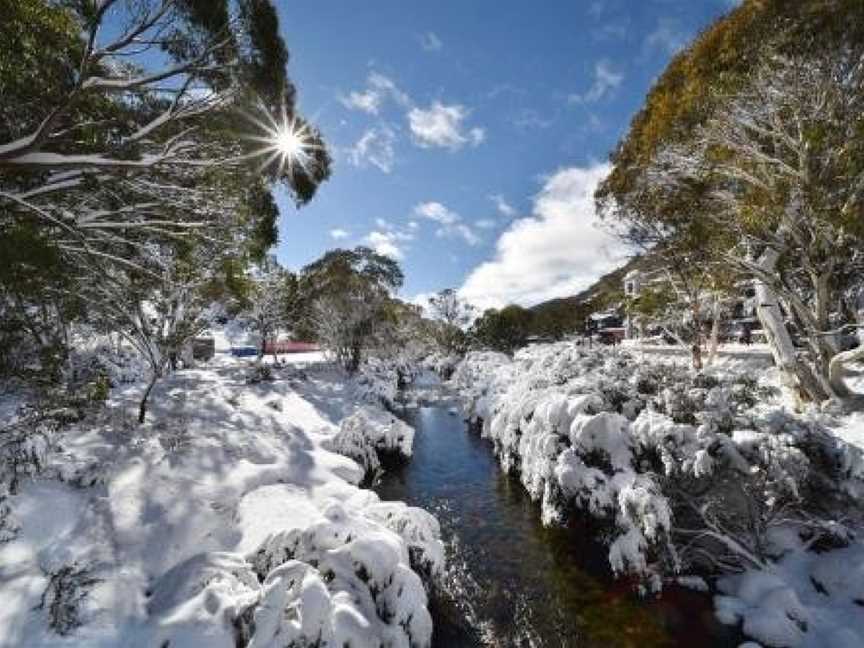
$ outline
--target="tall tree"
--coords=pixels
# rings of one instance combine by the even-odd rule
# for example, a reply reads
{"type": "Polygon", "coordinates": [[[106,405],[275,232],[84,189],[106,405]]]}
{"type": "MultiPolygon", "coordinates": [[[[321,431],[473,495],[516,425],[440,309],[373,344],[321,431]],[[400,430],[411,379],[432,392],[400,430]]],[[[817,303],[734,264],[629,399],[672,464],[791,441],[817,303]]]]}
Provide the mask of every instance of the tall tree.
{"type": "MultiPolygon", "coordinates": [[[[774,0],[750,0],[710,27],[672,61],[646,99],[646,103],[612,157],[613,171],[597,191],[598,202],[615,205],[620,215],[630,210],[652,222],[666,223],[670,211],[641,205],[639,187],[659,183],[671,204],[687,204],[695,187],[700,187],[701,204],[693,219],[707,222],[701,244],[719,255],[715,260],[756,281],[760,319],[785,382],[802,400],[817,400],[846,391],[830,367],[836,340],[830,321],[843,307],[831,294],[851,298],[849,285],[837,285],[836,279],[849,274],[845,260],[826,274],[818,259],[827,241],[841,241],[823,230],[824,216],[833,211],[834,228],[858,210],[856,183],[861,135],[858,105],[861,86],[855,62],[864,38],[864,4],[848,0],[810,0],[796,4],[774,0]],[[795,348],[786,315],[808,336],[808,357],[802,359],[795,348]],[[778,222],[791,219],[809,231],[791,234],[786,226],[778,230],[778,222]],[[813,180],[820,176],[832,180],[819,187],[813,180]],[[837,181],[849,188],[842,201],[837,181]],[[808,303],[820,312],[806,312],[808,303]],[[813,110],[821,101],[825,111],[813,110]]],[[[835,370],[849,356],[840,355],[835,370]]],[[[849,237],[853,228],[845,227],[844,236],[849,237]]]]}
{"type": "MultiPolygon", "coordinates": [[[[842,378],[842,364],[864,355],[864,351],[840,356],[838,328],[859,326],[859,322],[849,321],[841,309],[841,296],[850,289],[862,287],[847,270],[857,259],[856,251],[864,242],[864,45],[847,48],[833,48],[814,54],[768,62],[755,73],[751,82],[724,105],[724,110],[698,130],[694,143],[669,147],[663,152],[669,177],[682,183],[706,176],[706,167],[713,184],[709,213],[717,226],[730,233],[736,243],[725,252],[726,261],[757,280],[762,321],[773,325],[766,328],[775,338],[773,347],[790,346],[776,302],[781,301],[805,339],[816,384],[803,386],[816,398],[851,395],[842,378]]],[[[781,362],[794,351],[786,347],[778,355],[781,362]]]]}
{"type": "MultiPolygon", "coordinates": [[[[99,257],[104,262],[129,263],[115,252],[122,243],[140,247],[149,235],[180,235],[233,217],[232,203],[225,204],[225,194],[240,196],[251,186],[281,182],[302,205],[329,174],[329,158],[317,131],[295,113],[295,91],[286,75],[287,51],[279,35],[275,10],[267,0],[218,0],[204,3],[187,0],[85,0],[73,3],[48,3],[43,0],[3,1],[0,31],[0,81],[4,88],[4,112],[0,127],[0,228],[27,221],[49,233],[58,251],[75,266],[83,254],[99,257]],[[45,33],[45,43],[33,35],[45,33]]],[[[254,218],[273,219],[272,213],[264,212],[254,218]]],[[[272,222],[259,228],[275,231],[272,222]]]]}
{"type": "Polygon", "coordinates": [[[274,361],[276,359],[278,338],[281,333],[296,323],[299,316],[299,296],[298,283],[296,275],[284,269],[273,259],[268,259],[253,269],[252,275],[249,279],[245,299],[245,308],[241,318],[246,319],[251,329],[258,335],[260,341],[258,357],[259,363],[263,358],[268,342],[272,343],[274,361]]]}
{"type": "Polygon", "coordinates": [[[433,327],[433,335],[436,343],[443,352],[449,354],[464,352],[468,340],[464,330],[470,323],[475,315],[475,308],[459,296],[456,290],[452,288],[445,288],[429,298],[429,309],[433,317],[437,322],[437,326],[433,327]]]}
{"type": "Polygon", "coordinates": [[[500,310],[494,309],[487,309],[472,325],[469,335],[478,346],[507,353],[511,353],[520,347],[525,345],[530,334],[530,329],[532,322],[532,312],[520,306],[513,304],[507,306],[500,310]]]}
{"type": "Polygon", "coordinates": [[[364,349],[374,345],[376,333],[386,318],[391,296],[402,284],[404,278],[397,261],[361,246],[351,250],[338,249],[329,251],[320,259],[303,268],[300,275],[300,289],[304,300],[308,305],[308,314],[312,327],[323,344],[347,370],[354,371],[361,365],[364,349]]]}

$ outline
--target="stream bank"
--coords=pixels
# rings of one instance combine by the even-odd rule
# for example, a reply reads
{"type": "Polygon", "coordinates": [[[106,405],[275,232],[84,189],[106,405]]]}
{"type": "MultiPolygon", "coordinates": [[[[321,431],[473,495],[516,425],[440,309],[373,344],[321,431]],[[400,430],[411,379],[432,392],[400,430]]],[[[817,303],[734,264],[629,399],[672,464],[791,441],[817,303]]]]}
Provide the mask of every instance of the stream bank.
{"type": "Polygon", "coordinates": [[[501,472],[490,442],[467,430],[467,426],[449,401],[412,403],[393,412],[416,429],[412,461],[387,472],[373,488],[383,500],[398,500],[426,509],[438,517],[448,552],[446,581],[431,610],[435,621],[434,646],[453,648],[473,646],[640,646],[736,646],[737,633],[715,621],[709,595],[677,587],[669,587],[659,599],[638,599],[627,582],[614,582],[609,574],[604,550],[578,527],[543,527],[538,504],[532,502],[516,478],[501,472]]]}

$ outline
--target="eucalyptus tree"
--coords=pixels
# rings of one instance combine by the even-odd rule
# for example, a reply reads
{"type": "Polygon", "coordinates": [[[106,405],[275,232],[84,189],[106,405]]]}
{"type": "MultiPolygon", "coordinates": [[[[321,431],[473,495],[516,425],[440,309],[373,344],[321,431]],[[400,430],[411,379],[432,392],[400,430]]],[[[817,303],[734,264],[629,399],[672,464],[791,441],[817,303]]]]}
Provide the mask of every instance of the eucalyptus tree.
{"type": "Polygon", "coordinates": [[[318,260],[304,267],[300,274],[300,290],[307,307],[307,317],[318,339],[348,371],[356,371],[362,361],[364,349],[375,346],[377,335],[386,321],[393,293],[401,287],[404,277],[398,263],[390,257],[376,253],[369,248],[361,246],[351,250],[339,249],[328,251],[318,260]]]}
{"type": "Polygon", "coordinates": [[[696,222],[703,234],[689,242],[673,228],[667,241],[709,253],[712,262],[756,283],[758,314],[785,382],[802,401],[849,394],[841,378],[842,365],[856,354],[839,353],[837,330],[858,324],[850,320],[848,304],[855,299],[854,276],[861,218],[861,45],[864,41],[864,5],[846,0],[814,0],[798,3],[748,1],[712,26],[669,64],[613,155],[613,169],[596,196],[626,221],[634,215],[653,226],[668,224],[671,207],[690,204],[692,217],[683,212],[685,233],[696,222]],[[640,187],[652,187],[666,202],[643,203],[640,187]],[[791,332],[792,325],[805,335],[806,350],[796,349],[791,332]]]}
{"type": "Polygon", "coordinates": [[[805,339],[817,384],[807,387],[813,397],[851,395],[842,378],[842,365],[864,355],[864,349],[841,355],[839,332],[862,325],[842,310],[841,298],[849,289],[858,290],[863,286],[847,269],[858,262],[857,252],[864,243],[864,45],[846,48],[838,47],[802,56],[772,60],[760,67],[746,86],[723,104],[723,110],[697,130],[694,140],[662,151],[669,177],[683,183],[708,174],[712,181],[710,218],[736,241],[723,255],[725,260],[756,280],[761,319],[783,357],[793,357],[790,339],[782,334],[783,320],[776,301],[782,302],[805,339]]]}
{"type": "Polygon", "coordinates": [[[520,347],[525,345],[531,332],[533,316],[531,311],[515,304],[511,304],[499,310],[494,308],[485,310],[473,323],[469,332],[470,338],[476,346],[495,350],[507,353],[511,353],[520,347]]]}
{"type": "Polygon", "coordinates": [[[454,288],[445,288],[429,298],[429,309],[437,324],[432,330],[433,336],[438,346],[446,353],[451,354],[463,352],[467,345],[467,337],[464,331],[476,315],[476,309],[459,295],[454,288]]]}
{"type": "Polygon", "coordinates": [[[18,64],[4,64],[3,76],[14,92],[4,97],[10,109],[0,129],[0,194],[5,219],[28,219],[55,232],[61,251],[85,252],[111,258],[108,248],[135,232],[178,233],[225,216],[217,196],[209,196],[209,189],[229,175],[262,177],[283,183],[300,203],[307,201],[329,173],[329,159],[317,132],[295,113],[295,91],[286,75],[287,52],[279,34],[275,8],[266,0],[198,2],[190,0],[84,0],[67,5],[23,0],[4,11],[4,39],[11,51],[19,45],[36,58],[22,56],[18,64]],[[49,33],[49,53],[40,52],[42,44],[31,35],[42,27],[49,33]],[[38,77],[29,67],[39,64],[38,77]]]}
{"type": "Polygon", "coordinates": [[[35,243],[19,249],[14,267],[0,263],[2,285],[10,285],[18,274],[29,271],[45,290],[22,293],[23,308],[17,308],[12,293],[0,298],[0,319],[5,326],[14,313],[43,311],[45,294],[65,302],[64,313],[83,302],[89,320],[116,327],[151,363],[154,382],[164,370],[165,360],[197,329],[209,307],[212,286],[242,274],[241,266],[260,257],[276,242],[278,210],[271,191],[275,184],[284,188],[298,206],[307,203],[330,172],[330,159],[319,132],[296,112],[296,90],[287,75],[288,52],[281,38],[276,11],[270,0],[84,0],[51,3],[45,0],[0,0],[0,82],[4,96],[0,111],[0,235],[35,243]],[[54,260],[48,269],[41,258],[54,260]]]}
{"type": "Polygon", "coordinates": [[[274,259],[266,259],[263,263],[257,264],[246,281],[243,312],[239,316],[248,322],[249,326],[257,335],[260,341],[258,355],[259,362],[263,359],[268,341],[273,342],[273,356],[275,361],[277,356],[276,343],[280,334],[297,323],[300,315],[300,298],[297,276],[279,265],[274,259]]]}
{"type": "Polygon", "coordinates": [[[597,201],[600,213],[616,234],[629,245],[651,255],[654,273],[662,278],[672,299],[663,299],[662,311],[668,316],[675,305],[681,306],[677,324],[666,329],[683,346],[690,349],[692,367],[699,372],[704,366],[703,349],[706,339],[703,324],[717,313],[708,311],[708,304],[719,302],[718,286],[724,269],[718,262],[717,247],[724,245],[706,211],[709,188],[697,179],[688,183],[679,182],[669,183],[666,170],[650,163],[626,191],[617,195],[599,194],[597,201]]]}

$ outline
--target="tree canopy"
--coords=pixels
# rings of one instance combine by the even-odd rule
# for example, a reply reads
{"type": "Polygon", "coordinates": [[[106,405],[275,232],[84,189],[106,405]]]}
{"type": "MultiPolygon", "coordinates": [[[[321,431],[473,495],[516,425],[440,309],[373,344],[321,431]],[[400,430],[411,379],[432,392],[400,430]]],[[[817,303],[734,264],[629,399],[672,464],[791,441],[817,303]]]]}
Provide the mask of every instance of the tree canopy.
{"type": "Polygon", "coordinates": [[[639,243],[665,261],[667,271],[678,277],[695,308],[703,301],[700,286],[713,285],[731,270],[742,280],[755,281],[759,315],[777,361],[797,393],[807,400],[847,394],[834,361],[845,360],[834,326],[850,326],[848,296],[861,288],[847,270],[857,266],[864,219],[864,124],[862,118],[864,51],[864,4],[846,0],[814,0],[792,3],[775,0],[749,0],[709,27],[690,46],[675,57],[649,93],[646,102],[612,156],[613,170],[595,194],[600,212],[628,241],[639,243]],[[791,331],[804,335],[806,353],[795,351],[791,331]]]}

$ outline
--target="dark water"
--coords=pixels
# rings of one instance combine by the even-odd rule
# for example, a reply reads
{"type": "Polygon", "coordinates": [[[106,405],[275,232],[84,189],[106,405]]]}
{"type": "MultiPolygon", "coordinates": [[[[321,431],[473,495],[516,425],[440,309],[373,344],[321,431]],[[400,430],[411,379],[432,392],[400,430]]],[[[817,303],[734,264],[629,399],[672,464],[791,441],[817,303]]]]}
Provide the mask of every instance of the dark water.
{"type": "Polygon", "coordinates": [[[448,575],[444,593],[433,602],[436,647],[459,648],[464,646],[573,647],[734,646],[736,637],[713,620],[709,596],[678,588],[668,589],[661,599],[639,600],[628,583],[614,583],[607,572],[605,550],[590,541],[588,533],[574,528],[544,528],[540,523],[540,507],[531,501],[517,480],[501,473],[489,442],[468,431],[461,417],[450,413],[447,406],[437,405],[396,412],[416,429],[413,460],[388,474],[374,487],[383,500],[402,500],[429,510],[438,517],[448,549],[448,575]]]}

